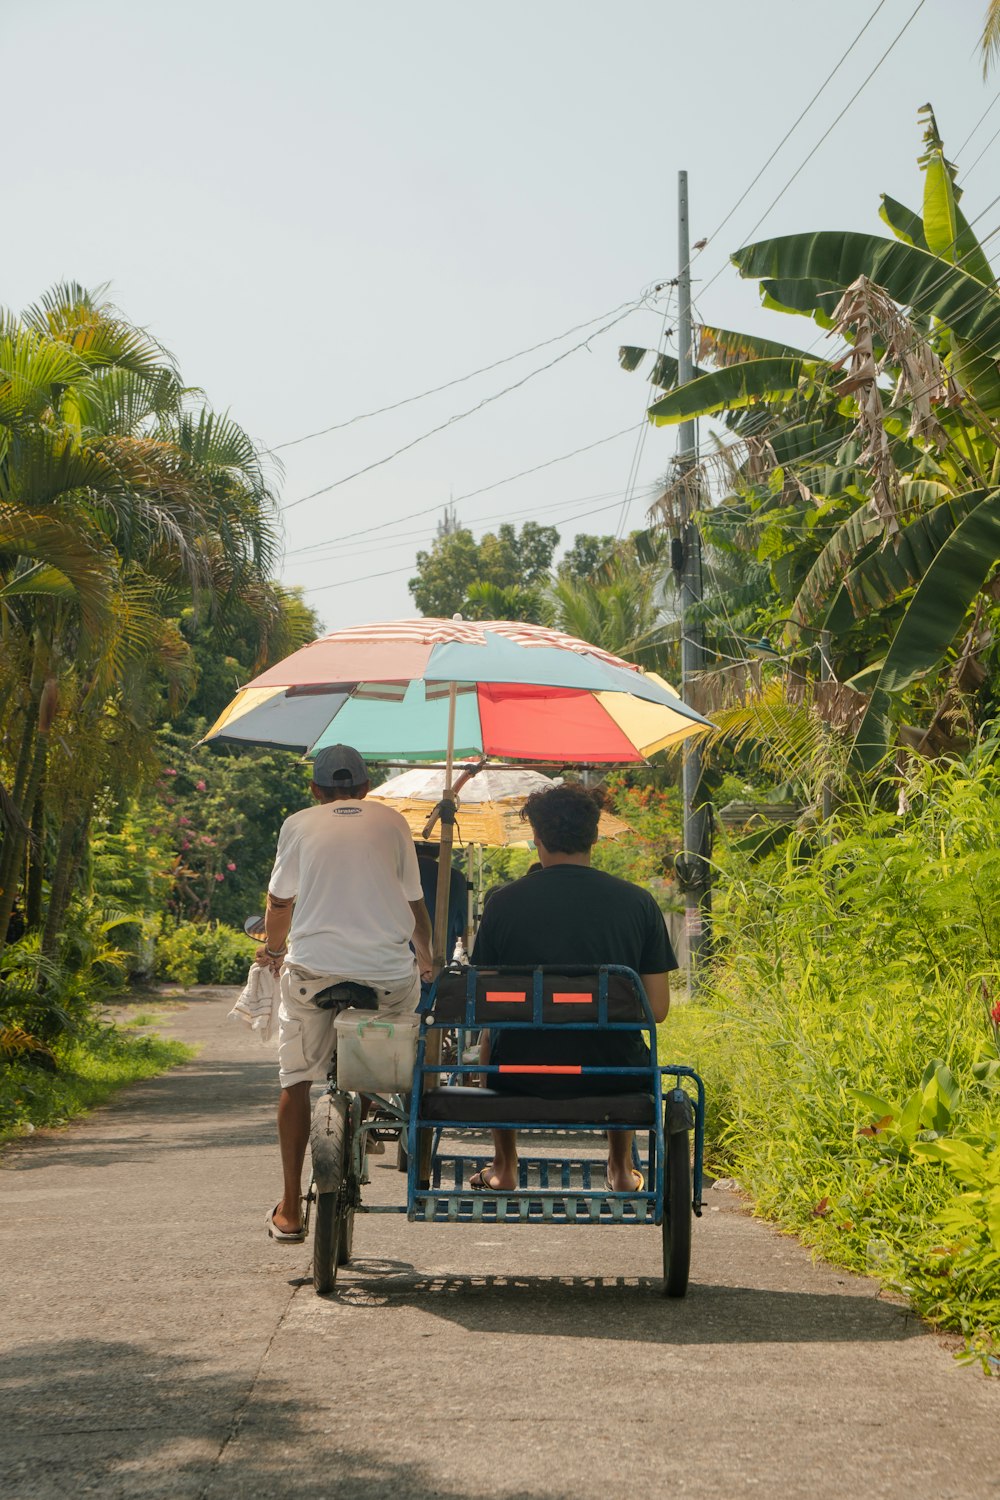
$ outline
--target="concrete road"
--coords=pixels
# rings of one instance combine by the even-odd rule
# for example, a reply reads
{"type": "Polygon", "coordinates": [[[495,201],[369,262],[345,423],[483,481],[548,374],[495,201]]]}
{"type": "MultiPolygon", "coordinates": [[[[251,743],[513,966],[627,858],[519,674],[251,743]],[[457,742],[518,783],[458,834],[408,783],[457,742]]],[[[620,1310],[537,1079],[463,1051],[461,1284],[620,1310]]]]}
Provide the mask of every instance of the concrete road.
{"type": "MultiPolygon", "coordinates": [[[[658,1232],[639,1228],[437,1228],[380,1216],[357,1221],[356,1263],[330,1299],[317,1298],[308,1280],[309,1247],[269,1243],[263,1217],[276,1198],[274,1052],[224,1016],[232,996],[215,990],[174,1011],[166,1030],[202,1046],[198,1062],[128,1091],[87,1121],[8,1151],[1,1164],[0,1494],[26,1500],[84,1496],[220,1500],[241,1497],[311,1500],[498,1496],[510,1500],[599,1500],[636,1494],[729,1497],[777,1491],[780,1496],[960,1500],[1000,1496],[1000,1384],[955,1363],[947,1346],[877,1295],[875,1285],[817,1264],[793,1241],[750,1219],[731,1195],[715,1190],[695,1234],[693,1285],[685,1302],[660,1297],[658,1232]]],[[[389,1153],[373,1171],[372,1193],[387,1202],[403,1188],[389,1153]]]]}

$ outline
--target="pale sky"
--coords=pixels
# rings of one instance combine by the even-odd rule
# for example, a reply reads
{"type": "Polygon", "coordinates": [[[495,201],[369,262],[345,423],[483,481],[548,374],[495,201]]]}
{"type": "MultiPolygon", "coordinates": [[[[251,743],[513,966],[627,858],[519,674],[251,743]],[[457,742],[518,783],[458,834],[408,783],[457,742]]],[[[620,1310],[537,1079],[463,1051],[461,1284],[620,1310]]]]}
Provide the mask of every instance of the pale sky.
{"type": "MultiPolygon", "coordinates": [[[[878,0],[686,0],[505,0],[430,0],[265,4],[258,0],[89,0],[0,0],[9,149],[4,166],[3,304],[20,309],[58,279],[111,284],[112,299],[174,352],[184,375],[268,448],[445,383],[636,299],[653,283],[675,276],[677,169],[690,172],[692,240],[712,234],[876,6],[878,0]]],[[[445,502],[641,423],[649,385],[617,368],[619,343],[656,344],[665,309],[640,309],[547,372],[398,458],[300,505],[293,502],[383,457],[585,339],[591,328],[438,395],[284,450],[285,583],[300,585],[328,628],[416,613],[405,584],[445,502]]],[[[764,313],[726,258],[750,237],[827,228],[884,230],[877,217],[880,190],[920,208],[918,105],[933,102],[948,154],[970,171],[963,207],[972,221],[993,199],[1000,160],[1000,106],[958,151],[1000,89],[1000,71],[984,84],[976,46],[986,0],[928,0],[861,96],[757,230],[753,227],[914,10],[918,0],[885,0],[862,40],[740,208],[694,264],[695,294],[703,321],[811,343],[808,323],[764,313]]],[[[459,519],[479,534],[507,518],[557,524],[564,539],[642,524],[651,488],[672,457],[674,430],[650,429],[640,451],[632,434],[457,504],[459,519]]],[[[975,227],[985,235],[1000,221],[996,206],[975,227]]]]}

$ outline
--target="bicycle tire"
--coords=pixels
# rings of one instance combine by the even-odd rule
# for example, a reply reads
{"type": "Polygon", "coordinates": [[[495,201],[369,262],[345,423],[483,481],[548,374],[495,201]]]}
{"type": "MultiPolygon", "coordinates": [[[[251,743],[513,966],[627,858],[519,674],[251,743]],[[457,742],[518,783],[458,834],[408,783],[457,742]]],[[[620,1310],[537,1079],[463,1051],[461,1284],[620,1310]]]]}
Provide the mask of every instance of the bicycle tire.
{"type": "Polygon", "coordinates": [[[346,1095],[335,1095],[320,1102],[324,1107],[322,1191],[317,1185],[313,1247],[313,1284],[318,1295],[328,1293],[335,1285],[338,1266],[349,1256],[353,1231],[353,1208],[348,1211],[349,1193],[351,1129],[348,1102],[346,1095]],[[344,1255],[346,1220],[349,1212],[352,1221],[344,1255]]]}
{"type": "Polygon", "coordinates": [[[342,1223],[340,1211],[341,1191],[318,1194],[315,1203],[315,1223],[313,1243],[313,1282],[316,1293],[322,1295],[333,1290],[336,1280],[339,1258],[337,1248],[340,1242],[342,1223]]]}
{"type": "Polygon", "coordinates": [[[666,1136],[665,1199],[662,1226],[663,1261],[663,1295],[678,1299],[686,1294],[689,1279],[692,1231],[692,1178],[689,1131],[677,1131],[666,1136]]]}
{"type": "Polygon", "coordinates": [[[343,1190],[345,1204],[340,1216],[340,1235],[338,1244],[337,1259],[338,1266],[346,1264],[351,1260],[353,1252],[353,1238],[355,1219],[355,1208],[352,1201],[353,1197],[352,1186],[349,1181],[343,1190]]]}

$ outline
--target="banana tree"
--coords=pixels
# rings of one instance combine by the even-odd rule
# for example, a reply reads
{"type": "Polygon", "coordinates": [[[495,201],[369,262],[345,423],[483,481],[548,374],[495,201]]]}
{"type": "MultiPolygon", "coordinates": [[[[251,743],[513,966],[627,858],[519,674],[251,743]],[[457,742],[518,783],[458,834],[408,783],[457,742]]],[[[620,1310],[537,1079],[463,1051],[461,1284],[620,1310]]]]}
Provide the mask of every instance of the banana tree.
{"type": "MultiPolygon", "coordinates": [[[[832,630],[837,675],[862,685],[870,697],[853,745],[854,764],[867,772],[885,755],[904,702],[933,709],[935,683],[1000,555],[992,506],[1000,477],[1000,291],[990,263],[961,207],[955,165],[947,160],[932,110],[924,107],[923,204],[919,214],[886,195],[880,215],[894,236],[831,232],[782,236],[745,247],[731,257],[743,276],[757,280],[765,307],[809,318],[830,336],[826,356],[789,344],[711,328],[702,329],[698,354],[705,371],[651,403],[648,416],[656,426],[712,416],[733,432],[704,463],[694,483],[712,498],[700,515],[704,533],[752,549],[770,571],[770,590],[759,600],[760,629],[781,615],[788,650],[832,630]]],[[[662,514],[676,520],[668,486],[662,514]]]]}

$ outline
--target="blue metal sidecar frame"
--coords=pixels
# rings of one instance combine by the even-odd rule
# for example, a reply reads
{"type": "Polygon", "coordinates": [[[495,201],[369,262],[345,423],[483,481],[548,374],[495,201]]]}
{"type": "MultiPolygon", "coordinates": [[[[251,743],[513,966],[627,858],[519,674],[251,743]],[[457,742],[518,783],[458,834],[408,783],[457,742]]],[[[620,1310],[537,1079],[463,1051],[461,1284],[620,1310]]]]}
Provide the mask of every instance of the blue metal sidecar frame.
{"type": "MultiPolygon", "coordinates": [[[[429,1223],[640,1224],[662,1226],[671,1218],[700,1216],[702,1201],[705,1101],[703,1081],[689,1065],[657,1063],[656,1024],[638,973],[624,966],[560,966],[446,969],[422,1003],[408,1129],[407,1215],[410,1220],[429,1223]],[[641,1192],[613,1192],[604,1184],[604,1162],[570,1153],[520,1157],[519,1187],[497,1192],[470,1189],[467,1178],[492,1160],[491,1153],[441,1153],[442,1131],[482,1133],[492,1127],[557,1134],[633,1129],[648,1142],[639,1164],[645,1179],[641,1192]],[[557,1031],[569,1025],[575,1031],[644,1032],[650,1049],[647,1066],[557,1066],[466,1063],[444,1064],[428,1060],[428,1038],[435,1031],[557,1031]],[[493,1090],[489,1080],[503,1073],[522,1076],[564,1074],[616,1081],[634,1080],[634,1091],[555,1099],[493,1090]],[[419,1141],[426,1130],[435,1133],[430,1178],[421,1183],[419,1141]],[[450,1079],[484,1074],[486,1089],[437,1084],[445,1071],[450,1079]],[[670,1204],[670,1182],[683,1184],[690,1202],[670,1204]],[[673,1141],[674,1170],[667,1170],[673,1141]],[[690,1132],[695,1136],[691,1170],[690,1132]],[[438,1003],[447,990],[448,1004],[438,1003]]],[[[667,1234],[664,1228],[664,1260],[667,1264],[667,1234]]]]}

